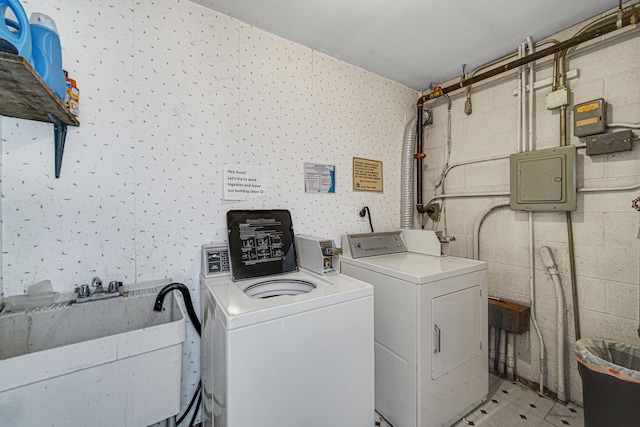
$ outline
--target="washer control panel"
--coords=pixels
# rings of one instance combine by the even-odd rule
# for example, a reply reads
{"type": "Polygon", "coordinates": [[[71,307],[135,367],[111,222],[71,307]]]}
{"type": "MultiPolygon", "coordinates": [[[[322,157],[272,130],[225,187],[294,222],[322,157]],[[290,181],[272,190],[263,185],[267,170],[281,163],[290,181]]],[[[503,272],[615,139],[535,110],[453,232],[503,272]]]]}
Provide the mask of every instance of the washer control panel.
{"type": "Polygon", "coordinates": [[[212,277],[225,274],[229,274],[230,272],[229,252],[226,244],[214,244],[212,245],[204,245],[202,248],[202,273],[204,277],[212,277]]]}

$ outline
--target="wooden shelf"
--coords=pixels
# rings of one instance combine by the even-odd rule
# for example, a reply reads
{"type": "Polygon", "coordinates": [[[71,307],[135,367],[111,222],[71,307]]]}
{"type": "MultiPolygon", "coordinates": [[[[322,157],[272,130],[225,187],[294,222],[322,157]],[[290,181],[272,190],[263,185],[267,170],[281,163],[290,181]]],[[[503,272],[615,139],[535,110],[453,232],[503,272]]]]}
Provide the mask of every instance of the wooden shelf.
{"type": "Polygon", "coordinates": [[[53,123],[55,139],[55,168],[56,178],[59,178],[66,136],[67,126],[80,126],[77,118],[70,114],[60,99],[26,60],[21,56],[0,52],[0,115],[30,120],[53,123]]]}

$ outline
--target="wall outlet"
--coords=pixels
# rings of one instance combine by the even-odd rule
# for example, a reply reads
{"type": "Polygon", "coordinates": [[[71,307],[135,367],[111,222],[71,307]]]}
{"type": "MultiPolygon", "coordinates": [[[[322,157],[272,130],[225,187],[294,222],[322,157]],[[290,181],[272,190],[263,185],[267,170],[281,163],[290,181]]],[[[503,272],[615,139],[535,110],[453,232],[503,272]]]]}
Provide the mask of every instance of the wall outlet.
{"type": "Polygon", "coordinates": [[[366,221],[366,211],[364,216],[361,216],[362,207],[358,207],[360,208],[355,208],[355,220],[358,221],[362,221],[362,222],[366,221]]]}

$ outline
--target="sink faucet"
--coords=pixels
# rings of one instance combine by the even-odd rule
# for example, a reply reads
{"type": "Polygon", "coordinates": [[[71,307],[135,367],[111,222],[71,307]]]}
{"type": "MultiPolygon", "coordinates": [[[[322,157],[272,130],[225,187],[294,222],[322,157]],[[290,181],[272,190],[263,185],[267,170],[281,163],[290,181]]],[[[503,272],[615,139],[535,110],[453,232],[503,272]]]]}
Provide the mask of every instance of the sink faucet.
{"type": "Polygon", "coordinates": [[[104,293],[104,290],[102,286],[102,281],[98,276],[94,276],[92,279],[91,283],[91,287],[95,287],[95,289],[94,294],[99,293],[104,293]]]}

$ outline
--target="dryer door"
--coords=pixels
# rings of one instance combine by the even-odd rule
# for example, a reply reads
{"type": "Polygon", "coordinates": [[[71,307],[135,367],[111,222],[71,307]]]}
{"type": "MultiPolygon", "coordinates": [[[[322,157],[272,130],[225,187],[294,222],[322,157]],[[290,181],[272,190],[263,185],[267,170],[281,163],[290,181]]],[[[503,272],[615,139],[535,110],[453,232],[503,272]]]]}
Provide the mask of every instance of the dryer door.
{"type": "Polygon", "coordinates": [[[433,352],[431,372],[433,381],[434,380],[461,366],[467,362],[479,356],[481,351],[481,325],[482,321],[481,312],[481,299],[480,286],[473,286],[468,288],[437,297],[432,299],[432,322],[433,352]]]}

